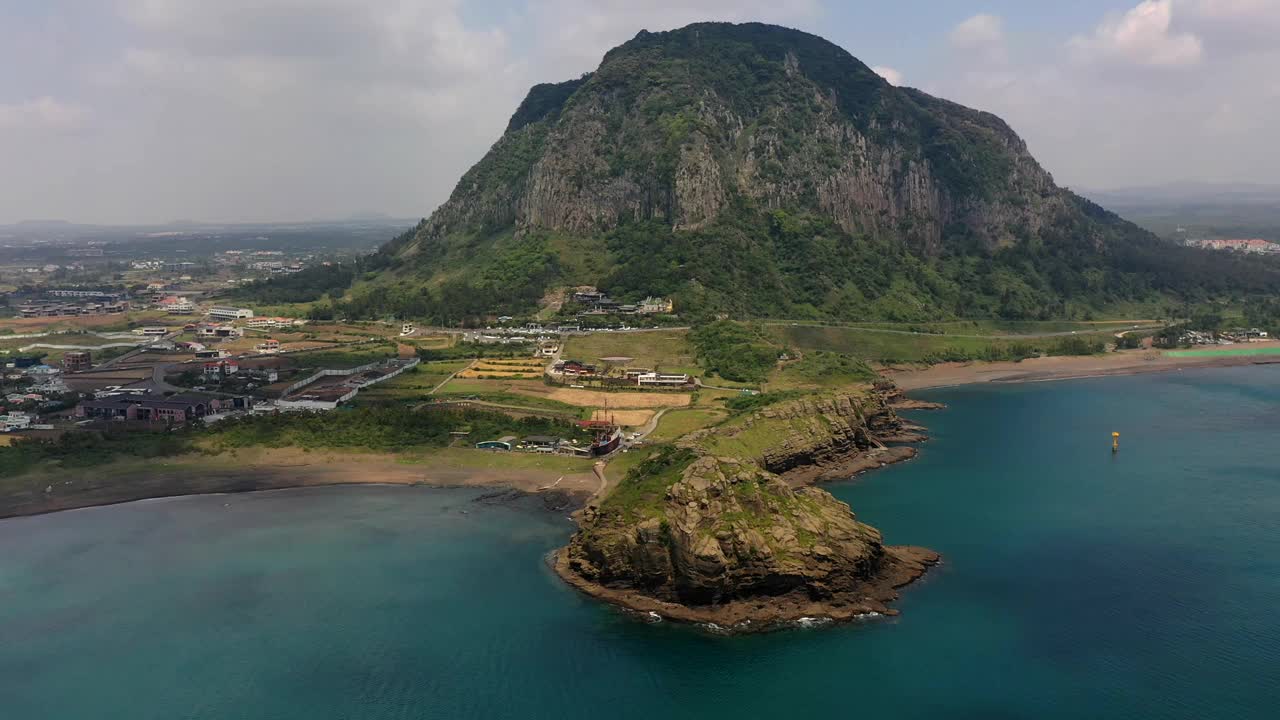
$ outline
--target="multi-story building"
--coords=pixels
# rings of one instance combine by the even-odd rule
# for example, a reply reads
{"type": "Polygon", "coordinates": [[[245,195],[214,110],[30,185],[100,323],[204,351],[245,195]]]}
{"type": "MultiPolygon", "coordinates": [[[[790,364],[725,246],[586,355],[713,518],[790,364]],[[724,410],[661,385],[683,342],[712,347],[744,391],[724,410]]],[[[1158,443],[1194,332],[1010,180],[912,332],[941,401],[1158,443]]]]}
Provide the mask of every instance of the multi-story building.
{"type": "Polygon", "coordinates": [[[207,314],[209,317],[220,320],[232,320],[249,319],[254,317],[254,311],[250,309],[221,306],[217,306],[210,308],[207,314]]]}
{"type": "Polygon", "coordinates": [[[91,351],[67,351],[63,356],[62,363],[64,372],[78,372],[91,369],[92,365],[91,351]]]}

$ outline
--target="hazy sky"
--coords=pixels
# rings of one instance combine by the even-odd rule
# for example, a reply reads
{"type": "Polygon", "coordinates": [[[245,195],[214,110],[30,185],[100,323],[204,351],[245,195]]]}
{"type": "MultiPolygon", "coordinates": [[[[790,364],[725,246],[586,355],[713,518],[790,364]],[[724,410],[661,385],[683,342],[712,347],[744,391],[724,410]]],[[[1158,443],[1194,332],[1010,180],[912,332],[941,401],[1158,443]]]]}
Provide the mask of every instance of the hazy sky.
{"type": "Polygon", "coordinates": [[[702,20],[761,20],[806,29],[834,41],[893,81],[1002,115],[1027,139],[1033,152],[1063,185],[1100,188],[1188,180],[1280,182],[1280,0],[868,0],[58,0],[0,0],[0,223],[39,217],[114,224],[173,220],[290,220],[339,217],[369,211],[414,217],[425,215],[445,199],[460,175],[488,149],[531,84],[568,79],[595,68],[603,52],[644,30],[663,30],[702,20]]]}

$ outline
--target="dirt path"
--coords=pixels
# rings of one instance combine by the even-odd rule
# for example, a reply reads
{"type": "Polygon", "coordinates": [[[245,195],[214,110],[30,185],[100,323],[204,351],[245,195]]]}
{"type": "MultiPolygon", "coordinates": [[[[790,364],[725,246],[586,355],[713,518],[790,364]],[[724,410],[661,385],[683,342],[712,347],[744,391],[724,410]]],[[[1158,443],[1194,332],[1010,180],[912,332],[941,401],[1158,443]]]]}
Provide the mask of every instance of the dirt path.
{"type": "Polygon", "coordinates": [[[441,388],[449,382],[454,379],[454,377],[460,373],[473,367],[478,361],[474,360],[465,367],[458,370],[448,376],[429,391],[426,395],[433,395],[438,392],[441,388]]]}

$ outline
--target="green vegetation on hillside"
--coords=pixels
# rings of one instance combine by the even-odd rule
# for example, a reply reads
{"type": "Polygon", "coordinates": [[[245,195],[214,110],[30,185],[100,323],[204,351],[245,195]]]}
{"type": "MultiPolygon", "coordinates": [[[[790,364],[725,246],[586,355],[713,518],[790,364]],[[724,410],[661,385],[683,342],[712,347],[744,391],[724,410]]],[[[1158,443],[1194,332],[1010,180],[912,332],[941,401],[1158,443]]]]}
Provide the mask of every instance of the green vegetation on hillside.
{"type": "MultiPolygon", "coordinates": [[[[658,515],[667,489],[681,478],[683,471],[698,457],[693,451],[663,444],[646,452],[645,459],[629,469],[618,485],[599,506],[602,514],[618,514],[626,522],[633,522],[639,519],[658,515]]],[[[646,451],[632,450],[637,453],[646,451]]]]}
{"type": "Polygon", "coordinates": [[[699,328],[690,333],[690,339],[697,351],[699,361],[707,370],[727,380],[748,383],[764,382],[775,366],[780,352],[779,348],[744,324],[727,321],[718,321],[699,328]]]}

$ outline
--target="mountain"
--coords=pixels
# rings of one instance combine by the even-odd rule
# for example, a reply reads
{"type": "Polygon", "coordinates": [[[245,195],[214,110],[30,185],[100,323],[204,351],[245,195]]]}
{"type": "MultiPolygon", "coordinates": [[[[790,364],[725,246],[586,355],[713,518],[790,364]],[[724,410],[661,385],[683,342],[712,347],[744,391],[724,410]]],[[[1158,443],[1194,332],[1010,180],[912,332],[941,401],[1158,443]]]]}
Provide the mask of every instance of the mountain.
{"type": "Polygon", "coordinates": [[[1038,318],[1075,316],[1122,301],[1205,297],[1229,291],[1264,292],[1280,287],[1280,271],[1173,246],[1054,183],[1013,130],[996,116],[888,83],[843,49],[811,34],[769,25],[706,23],[662,33],[643,32],[607,54],[595,72],[569,82],[534,86],[489,152],[465,174],[445,204],[370,260],[343,306],[350,315],[408,314],[453,321],[497,311],[529,310],[557,287],[590,284],[623,299],[671,294],[682,313],[868,318],[904,321],[967,316],[1038,318]]]}

